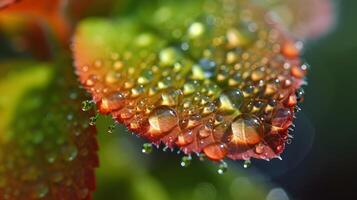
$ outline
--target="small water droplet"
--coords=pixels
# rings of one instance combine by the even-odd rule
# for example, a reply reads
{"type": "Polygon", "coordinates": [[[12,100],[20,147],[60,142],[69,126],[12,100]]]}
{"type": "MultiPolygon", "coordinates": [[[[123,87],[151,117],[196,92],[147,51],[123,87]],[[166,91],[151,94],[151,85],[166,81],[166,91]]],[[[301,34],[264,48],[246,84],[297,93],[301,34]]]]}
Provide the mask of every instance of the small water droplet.
{"type": "Polygon", "coordinates": [[[76,146],[74,145],[69,145],[63,149],[63,155],[65,160],[71,162],[69,161],[73,161],[76,158],[78,154],[78,150],[76,146]]]}
{"type": "Polygon", "coordinates": [[[48,194],[49,190],[48,186],[44,185],[45,184],[41,184],[37,186],[36,189],[35,194],[35,198],[43,198],[48,194]]]}
{"type": "Polygon", "coordinates": [[[183,134],[179,134],[177,139],[176,144],[179,146],[184,146],[189,144],[192,143],[193,139],[192,131],[190,131],[188,132],[183,134]]]}
{"type": "Polygon", "coordinates": [[[116,125],[114,124],[113,124],[109,126],[107,132],[108,134],[112,134],[115,129],[116,125]]]}
{"type": "Polygon", "coordinates": [[[168,48],[166,48],[160,51],[159,55],[160,63],[163,66],[169,66],[175,64],[178,58],[178,53],[175,48],[170,47],[168,48]]]}
{"type": "Polygon", "coordinates": [[[205,29],[204,25],[202,23],[198,22],[195,22],[191,24],[188,29],[188,33],[189,37],[194,38],[196,38],[200,36],[204,33],[205,29]]]}
{"type": "Polygon", "coordinates": [[[92,100],[86,100],[82,102],[82,111],[88,111],[93,107],[94,103],[92,100]]]}
{"type": "Polygon", "coordinates": [[[243,167],[247,169],[248,168],[251,166],[251,160],[245,160],[243,164],[243,167]]]}
{"type": "Polygon", "coordinates": [[[90,117],[89,125],[94,126],[96,123],[97,119],[99,115],[98,113],[94,116],[90,117]]]}
{"type": "Polygon", "coordinates": [[[304,94],[304,89],[303,88],[299,88],[296,92],[295,94],[296,96],[296,100],[299,102],[301,102],[303,98],[304,94]]]}
{"type": "Polygon", "coordinates": [[[218,173],[219,174],[223,174],[228,170],[228,166],[226,162],[222,161],[221,162],[219,166],[217,171],[218,173]]]}
{"type": "Polygon", "coordinates": [[[152,144],[150,143],[145,143],[144,145],[143,143],[142,153],[149,154],[152,152],[152,144]]]}
{"type": "Polygon", "coordinates": [[[198,157],[200,161],[204,161],[206,159],[206,155],[203,153],[198,153],[198,157]]]}
{"type": "Polygon", "coordinates": [[[47,158],[48,163],[54,163],[54,162],[56,159],[57,155],[54,153],[50,153],[46,155],[46,160],[47,158]]]}
{"type": "Polygon", "coordinates": [[[192,158],[189,154],[188,156],[184,156],[182,157],[180,165],[183,167],[188,167],[191,163],[192,158]]]}

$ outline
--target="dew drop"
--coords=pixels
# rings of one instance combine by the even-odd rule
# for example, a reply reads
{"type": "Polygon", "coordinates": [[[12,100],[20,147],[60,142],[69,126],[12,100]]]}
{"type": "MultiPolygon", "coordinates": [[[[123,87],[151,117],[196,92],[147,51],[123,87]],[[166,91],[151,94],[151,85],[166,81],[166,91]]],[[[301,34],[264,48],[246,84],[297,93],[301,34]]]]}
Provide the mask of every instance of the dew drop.
{"type": "Polygon", "coordinates": [[[206,138],[212,134],[212,127],[209,126],[211,125],[206,125],[202,127],[201,128],[198,133],[199,137],[202,139],[206,138]]]}
{"type": "Polygon", "coordinates": [[[175,61],[176,63],[178,57],[178,53],[174,48],[170,47],[168,48],[166,48],[160,51],[159,55],[160,63],[163,66],[169,66],[175,64],[175,61]]]}
{"type": "Polygon", "coordinates": [[[221,162],[218,168],[217,173],[222,175],[223,174],[228,170],[228,166],[226,162],[222,161],[221,162]]]}
{"type": "Polygon", "coordinates": [[[152,130],[162,133],[170,131],[170,130],[178,124],[178,117],[175,110],[165,106],[160,106],[162,107],[157,107],[150,115],[149,119],[149,123],[152,130]]]}
{"type": "Polygon", "coordinates": [[[152,144],[150,143],[145,143],[144,145],[143,143],[142,152],[142,153],[149,154],[152,152],[152,144]]]}
{"type": "Polygon", "coordinates": [[[192,131],[190,131],[187,133],[178,135],[178,137],[176,143],[179,146],[184,146],[189,144],[192,143],[193,139],[192,131]]]}
{"type": "Polygon", "coordinates": [[[220,110],[225,111],[239,110],[243,102],[244,98],[242,91],[238,89],[234,89],[232,90],[226,91],[221,94],[219,98],[219,101],[218,106],[220,110]]]}
{"type": "Polygon", "coordinates": [[[82,102],[82,111],[88,111],[93,107],[94,103],[92,100],[86,100],[82,102]]]}
{"type": "Polygon", "coordinates": [[[78,150],[76,146],[74,145],[68,145],[68,146],[64,148],[63,153],[64,158],[65,160],[71,162],[69,161],[73,161],[76,158],[78,154],[78,150]]]}
{"type": "Polygon", "coordinates": [[[199,153],[198,156],[198,158],[200,161],[204,161],[206,157],[207,156],[203,153],[199,153]]]}
{"type": "Polygon", "coordinates": [[[211,144],[205,147],[204,147],[203,151],[209,159],[217,161],[221,160],[226,156],[227,152],[227,146],[225,144],[221,143],[213,143],[215,144],[211,144]]]}
{"type": "Polygon", "coordinates": [[[290,41],[286,41],[283,45],[281,50],[283,55],[287,57],[287,58],[291,58],[292,59],[297,57],[298,55],[299,57],[300,51],[296,45],[296,44],[290,41]]]}
{"type": "Polygon", "coordinates": [[[122,107],[125,99],[125,95],[123,93],[119,92],[116,92],[103,98],[100,102],[98,106],[100,111],[103,113],[107,113],[112,110],[116,110],[122,107]]]}
{"type": "Polygon", "coordinates": [[[89,121],[89,125],[94,126],[96,123],[97,119],[99,115],[98,113],[94,116],[90,117],[89,121]]]}
{"type": "Polygon", "coordinates": [[[182,157],[180,165],[183,167],[188,167],[191,163],[192,158],[189,154],[188,156],[184,156],[182,157]]]}
{"type": "Polygon", "coordinates": [[[202,23],[198,22],[195,22],[191,24],[188,29],[188,33],[189,37],[194,38],[196,38],[200,36],[204,33],[205,29],[204,25],[202,23]]]}
{"type": "Polygon", "coordinates": [[[261,124],[259,120],[256,118],[252,116],[248,115],[242,115],[244,116],[239,116],[232,122],[230,130],[229,142],[234,144],[251,145],[258,144],[261,140],[261,136],[263,132],[263,129],[261,124]]]}
{"type": "Polygon", "coordinates": [[[35,197],[39,199],[42,198],[43,198],[48,194],[49,190],[48,186],[44,185],[45,184],[41,184],[37,186],[36,189],[35,193],[35,197]]]}
{"type": "Polygon", "coordinates": [[[243,164],[243,167],[247,169],[248,168],[251,166],[251,160],[245,160],[243,164]]]}
{"type": "Polygon", "coordinates": [[[113,124],[109,126],[107,132],[108,134],[112,134],[115,129],[116,125],[114,124],[113,124]]]}
{"type": "Polygon", "coordinates": [[[299,102],[301,102],[303,98],[304,94],[304,89],[303,88],[299,88],[296,92],[295,94],[296,96],[296,100],[299,102]]]}

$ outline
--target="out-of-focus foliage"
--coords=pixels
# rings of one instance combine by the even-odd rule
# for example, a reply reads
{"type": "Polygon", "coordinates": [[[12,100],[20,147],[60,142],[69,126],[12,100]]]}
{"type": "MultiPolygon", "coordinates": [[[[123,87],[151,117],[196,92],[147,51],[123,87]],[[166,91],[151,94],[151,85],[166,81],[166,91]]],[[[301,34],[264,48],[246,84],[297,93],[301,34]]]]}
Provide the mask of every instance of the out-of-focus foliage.
{"type": "Polygon", "coordinates": [[[6,118],[2,122],[1,127],[2,131],[0,143],[0,196],[4,199],[35,199],[39,198],[50,199],[90,199],[95,186],[94,168],[98,166],[96,132],[95,128],[89,126],[89,113],[81,112],[81,102],[83,98],[83,92],[78,90],[75,78],[70,67],[65,67],[66,62],[51,65],[21,62],[12,62],[0,66],[3,68],[0,88],[2,93],[1,104],[1,116],[6,118]]]}

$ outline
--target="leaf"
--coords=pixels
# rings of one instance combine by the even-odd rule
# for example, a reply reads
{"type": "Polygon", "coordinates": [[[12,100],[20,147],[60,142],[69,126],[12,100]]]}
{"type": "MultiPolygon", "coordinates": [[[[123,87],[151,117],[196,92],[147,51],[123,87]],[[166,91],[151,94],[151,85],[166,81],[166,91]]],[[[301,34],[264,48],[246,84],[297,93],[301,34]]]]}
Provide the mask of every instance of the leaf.
{"type": "Polygon", "coordinates": [[[94,168],[98,166],[96,131],[94,127],[88,125],[90,115],[81,111],[81,101],[85,98],[82,92],[77,88],[75,79],[69,68],[61,67],[48,68],[48,66],[28,64],[22,72],[17,71],[18,67],[15,62],[0,85],[1,93],[6,95],[2,99],[15,101],[2,101],[5,112],[1,112],[1,119],[11,119],[3,127],[7,129],[1,133],[0,148],[0,199],[91,199],[92,192],[95,188],[94,168]],[[9,89],[14,92],[7,93],[9,89]]]}
{"type": "Polygon", "coordinates": [[[77,30],[73,46],[76,70],[82,84],[92,95],[101,113],[111,115],[141,137],[155,144],[163,143],[171,148],[177,147],[187,154],[202,152],[212,160],[221,160],[227,157],[233,159],[247,159],[251,158],[268,159],[276,157],[284,150],[285,142],[288,138],[288,129],[292,122],[295,107],[299,98],[296,93],[302,84],[308,66],[299,61],[300,44],[265,18],[266,12],[261,8],[243,1],[218,1],[202,0],[192,2],[160,1],[156,4],[141,2],[136,11],[126,16],[119,16],[119,20],[89,19],[82,22],[77,30]]]}

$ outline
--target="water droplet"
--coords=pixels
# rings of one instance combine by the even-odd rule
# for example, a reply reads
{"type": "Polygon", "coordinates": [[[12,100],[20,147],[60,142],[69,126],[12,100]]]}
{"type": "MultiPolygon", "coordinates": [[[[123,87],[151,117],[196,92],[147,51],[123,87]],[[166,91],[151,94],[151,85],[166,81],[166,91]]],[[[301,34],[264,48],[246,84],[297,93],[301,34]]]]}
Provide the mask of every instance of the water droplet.
{"type": "Polygon", "coordinates": [[[94,116],[90,117],[89,124],[89,125],[94,126],[96,123],[97,119],[99,115],[98,113],[94,116]]]}
{"type": "Polygon", "coordinates": [[[112,110],[116,110],[122,107],[125,99],[125,95],[123,93],[119,92],[114,92],[116,93],[111,94],[106,97],[103,98],[100,102],[98,107],[99,107],[100,112],[105,113],[107,113],[111,111],[112,110]]]}
{"type": "Polygon", "coordinates": [[[103,64],[101,60],[97,60],[94,62],[94,66],[97,68],[100,68],[103,64]]]}
{"type": "Polygon", "coordinates": [[[207,156],[203,153],[198,153],[198,158],[200,161],[204,161],[206,157],[207,156]]]}
{"type": "Polygon", "coordinates": [[[73,161],[76,158],[78,154],[78,150],[76,146],[74,145],[69,145],[63,149],[63,155],[65,160],[71,162],[69,161],[73,161]]]}
{"type": "Polygon", "coordinates": [[[179,134],[176,142],[176,144],[179,146],[184,146],[189,144],[192,143],[193,139],[192,131],[187,132],[189,133],[179,134]]]}
{"type": "Polygon", "coordinates": [[[260,120],[255,117],[248,115],[242,115],[244,116],[239,116],[235,119],[232,121],[231,126],[229,138],[229,142],[231,143],[245,145],[252,145],[257,144],[261,141],[261,137],[263,133],[263,128],[261,123],[260,120]]]}
{"type": "Polygon", "coordinates": [[[232,90],[226,91],[221,94],[219,98],[219,101],[218,106],[220,110],[225,111],[239,110],[243,102],[244,98],[242,91],[238,89],[234,89],[232,90]]]}
{"type": "Polygon", "coordinates": [[[73,120],[74,116],[72,113],[69,113],[66,118],[67,118],[68,122],[69,121],[73,120]]]}
{"type": "Polygon", "coordinates": [[[204,147],[203,151],[209,159],[217,161],[223,160],[222,159],[226,156],[227,152],[227,146],[225,144],[221,143],[213,143],[215,144],[211,144],[205,147],[204,147]]]}
{"type": "Polygon", "coordinates": [[[93,107],[94,103],[92,100],[86,100],[82,102],[82,111],[88,111],[93,107]]]}
{"type": "Polygon", "coordinates": [[[43,198],[48,194],[49,190],[48,186],[44,185],[45,184],[41,184],[37,186],[36,189],[35,194],[35,198],[43,198]]]}
{"type": "Polygon", "coordinates": [[[166,48],[160,51],[159,55],[160,63],[163,66],[169,66],[175,64],[178,58],[178,53],[175,48],[170,47],[168,48],[166,48]]]}
{"type": "Polygon", "coordinates": [[[183,167],[188,167],[191,163],[192,158],[189,154],[188,156],[184,156],[182,157],[180,165],[183,167]]]}
{"type": "Polygon", "coordinates": [[[150,143],[145,143],[144,145],[143,143],[142,152],[142,153],[149,154],[152,152],[152,144],[150,143]]]}
{"type": "Polygon", "coordinates": [[[108,134],[112,134],[115,129],[116,125],[114,124],[113,124],[109,126],[107,132],[108,134]]]}
{"type": "Polygon", "coordinates": [[[247,45],[249,43],[249,39],[246,36],[236,29],[231,29],[227,31],[227,35],[226,35],[228,42],[228,44],[230,48],[241,47],[247,45]]]}
{"type": "Polygon", "coordinates": [[[54,163],[54,162],[56,159],[57,155],[54,153],[50,153],[46,155],[46,160],[47,158],[48,163],[54,163]]]}
{"type": "Polygon", "coordinates": [[[198,133],[199,137],[202,139],[206,138],[212,134],[213,130],[211,126],[210,125],[206,125],[202,127],[201,127],[198,133]]]}
{"type": "Polygon", "coordinates": [[[161,106],[163,107],[157,107],[150,115],[149,119],[149,123],[151,127],[152,130],[157,131],[162,133],[170,131],[170,130],[178,124],[178,117],[175,110],[165,106],[161,106]]]}
{"type": "Polygon", "coordinates": [[[217,171],[218,173],[219,174],[223,174],[228,170],[228,166],[226,162],[222,161],[221,162],[219,166],[217,171]]]}
{"type": "Polygon", "coordinates": [[[144,70],[141,75],[138,79],[137,83],[138,82],[140,84],[146,84],[150,82],[153,78],[153,72],[150,70],[144,70]]]}
{"type": "Polygon", "coordinates": [[[170,91],[166,93],[166,92],[161,94],[161,102],[160,104],[164,106],[174,106],[178,104],[179,103],[179,99],[182,94],[182,92],[178,90],[173,90],[171,91],[170,91]]]}
{"type": "Polygon", "coordinates": [[[247,169],[248,168],[251,166],[251,160],[245,160],[243,164],[243,167],[247,169]]]}
{"type": "Polygon", "coordinates": [[[200,36],[204,33],[205,29],[204,25],[202,23],[198,22],[195,22],[191,24],[188,29],[188,33],[189,37],[194,38],[196,38],[200,36]]]}
{"type": "Polygon", "coordinates": [[[290,41],[286,41],[283,45],[281,50],[282,54],[288,58],[292,58],[291,59],[295,58],[300,55],[300,50],[298,48],[294,43],[290,41]]]}
{"type": "Polygon", "coordinates": [[[303,98],[304,94],[304,89],[303,88],[299,88],[296,92],[295,94],[296,96],[296,100],[299,102],[301,102],[303,98]]]}

